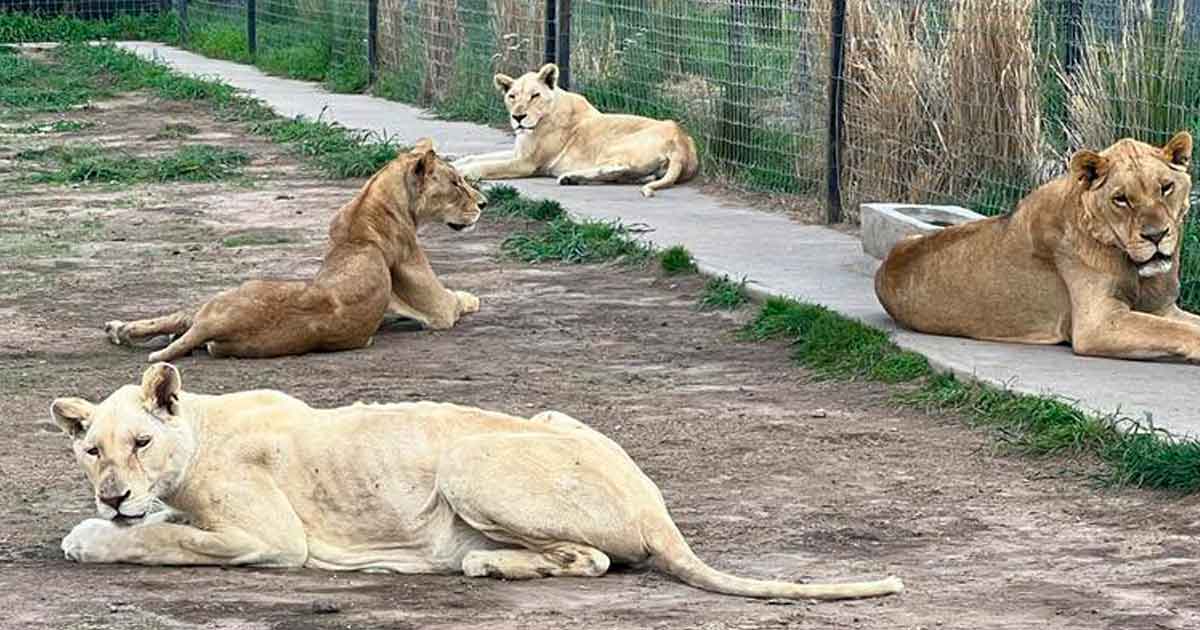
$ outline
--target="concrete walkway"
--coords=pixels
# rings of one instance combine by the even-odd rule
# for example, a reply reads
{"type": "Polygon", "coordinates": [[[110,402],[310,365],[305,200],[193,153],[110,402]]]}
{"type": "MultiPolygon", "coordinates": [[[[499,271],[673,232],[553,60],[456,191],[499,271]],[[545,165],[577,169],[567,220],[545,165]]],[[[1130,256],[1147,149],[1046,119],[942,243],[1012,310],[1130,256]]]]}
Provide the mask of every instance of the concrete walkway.
{"type": "MultiPolygon", "coordinates": [[[[552,178],[509,182],[528,196],[557,199],[573,214],[640,224],[653,229],[644,236],[660,247],[681,244],[691,251],[705,272],[748,278],[755,290],[820,304],[894,333],[897,344],[927,356],[935,366],[1023,392],[1056,395],[1098,413],[1118,413],[1141,419],[1151,414],[1155,424],[1176,434],[1200,438],[1200,366],[1124,361],[1075,357],[1068,348],[999,344],[917,334],[897,329],[873,296],[872,261],[863,255],[859,239],[824,227],[800,225],[788,218],[729,203],[701,194],[694,186],[670,189],[647,201],[634,186],[558,187],[552,178]]],[[[368,130],[405,144],[431,136],[440,153],[454,156],[509,148],[513,142],[507,133],[475,124],[441,121],[421,109],[369,96],[330,94],[314,84],[271,77],[250,66],[214,60],[160,44],[131,41],[120,45],[146,58],[158,60],[186,73],[216,78],[258,97],[284,116],[322,117],[350,128],[368,130]]]]}

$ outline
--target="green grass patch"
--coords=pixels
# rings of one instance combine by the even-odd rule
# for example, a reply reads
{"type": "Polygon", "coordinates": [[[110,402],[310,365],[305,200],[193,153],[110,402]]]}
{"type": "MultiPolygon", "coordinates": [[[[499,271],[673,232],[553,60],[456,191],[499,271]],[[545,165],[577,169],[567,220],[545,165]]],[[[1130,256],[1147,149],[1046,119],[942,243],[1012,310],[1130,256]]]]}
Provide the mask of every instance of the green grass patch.
{"type": "Polygon", "coordinates": [[[0,42],[50,42],[79,41],[103,39],[120,40],[151,40],[172,43],[179,41],[178,18],[174,11],[133,14],[125,13],[106,20],[83,19],[70,16],[47,17],[25,12],[0,11],[0,42]]]}
{"type": "Polygon", "coordinates": [[[564,210],[558,202],[546,199],[540,200],[533,200],[522,197],[515,188],[505,185],[497,185],[487,189],[486,194],[488,201],[487,213],[500,216],[524,218],[536,221],[549,221],[567,216],[564,210]]]}
{"type": "Polygon", "coordinates": [[[33,181],[41,183],[117,183],[121,184],[170,182],[174,181],[203,182],[227,179],[241,175],[243,166],[249,163],[250,157],[241,151],[205,145],[190,145],[167,155],[151,158],[130,155],[122,151],[95,145],[69,145],[19,152],[15,159],[38,162],[46,168],[30,175],[33,181]]]}
{"type": "Polygon", "coordinates": [[[742,333],[745,338],[756,340],[783,338],[793,342],[795,359],[818,374],[827,377],[863,377],[890,383],[907,381],[929,374],[930,369],[925,358],[918,354],[902,350],[893,344],[884,332],[840,315],[821,306],[801,303],[781,298],[770,298],[765,303],[756,318],[743,329],[742,333]]]}
{"type": "Polygon", "coordinates": [[[536,233],[512,235],[502,243],[502,250],[505,254],[528,263],[555,261],[571,263],[593,263],[617,259],[630,263],[645,263],[653,254],[651,247],[633,238],[626,227],[617,222],[588,220],[577,222],[565,216],[550,220],[536,233]]]}
{"type": "Polygon", "coordinates": [[[0,129],[0,133],[19,135],[40,135],[56,133],[69,133],[84,130],[95,126],[95,122],[64,119],[43,123],[37,123],[0,129]]]}
{"type": "Polygon", "coordinates": [[[293,242],[295,240],[285,233],[269,231],[253,231],[234,235],[224,238],[221,242],[224,247],[231,248],[254,246],[263,246],[281,244],[293,242]]]}
{"type": "Polygon", "coordinates": [[[167,123],[157,132],[148,139],[153,140],[168,140],[183,139],[197,134],[201,131],[196,127],[186,123],[167,123]]]}
{"type": "Polygon", "coordinates": [[[668,275],[676,275],[688,273],[696,273],[698,268],[690,252],[684,247],[680,245],[676,245],[668,248],[659,253],[658,258],[663,271],[668,275]]]}
{"type": "Polygon", "coordinates": [[[1181,287],[1179,303],[1180,307],[1194,313],[1200,313],[1200,213],[1192,211],[1184,229],[1182,249],[1180,275],[1181,287]]]}
{"type": "Polygon", "coordinates": [[[77,243],[100,240],[104,235],[104,226],[99,218],[92,216],[83,217],[65,217],[62,221],[51,228],[36,228],[26,225],[15,225],[0,226],[0,258],[11,261],[15,261],[26,258],[63,256],[72,253],[77,243]]]}
{"type": "Polygon", "coordinates": [[[718,277],[710,278],[707,282],[700,297],[699,302],[701,309],[734,310],[749,301],[744,289],[746,281],[735,282],[727,276],[718,277]]]}
{"type": "Polygon", "coordinates": [[[962,415],[972,424],[989,428],[999,439],[1023,454],[1037,456],[1064,455],[1092,457],[1104,466],[1097,476],[1103,483],[1185,492],[1200,491],[1200,441],[1175,438],[1154,427],[1151,422],[1113,416],[1101,417],[1086,413],[1068,402],[1044,397],[1021,394],[976,382],[963,382],[950,375],[933,373],[925,357],[896,347],[884,332],[820,307],[772,297],[763,305],[756,318],[743,328],[742,337],[754,340],[783,339],[793,342],[793,359],[820,376],[846,378],[864,377],[889,383],[916,382],[916,386],[897,395],[901,403],[931,411],[950,412],[962,415]]]}
{"type": "Polygon", "coordinates": [[[57,64],[50,67],[50,72],[92,77],[95,81],[123,91],[146,89],[165,99],[203,102],[211,106],[218,116],[226,121],[248,123],[251,132],[291,146],[325,175],[336,178],[365,177],[372,174],[397,155],[401,148],[389,141],[376,142],[367,133],[354,131],[328,122],[303,118],[287,119],[278,116],[260,101],[242,95],[227,84],[183,75],[157,64],[142,59],[133,54],[108,45],[94,46],[73,44],[60,47],[55,53],[57,64]]]}

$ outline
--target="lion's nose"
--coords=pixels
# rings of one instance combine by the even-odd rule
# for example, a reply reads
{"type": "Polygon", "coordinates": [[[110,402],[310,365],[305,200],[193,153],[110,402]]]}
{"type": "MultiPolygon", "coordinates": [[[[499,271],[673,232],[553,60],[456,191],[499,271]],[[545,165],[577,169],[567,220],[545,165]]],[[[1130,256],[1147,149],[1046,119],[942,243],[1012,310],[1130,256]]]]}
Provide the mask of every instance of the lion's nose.
{"type": "Polygon", "coordinates": [[[481,196],[477,202],[477,207],[480,209],[485,209],[488,204],[488,200],[485,196],[481,196]]]}
{"type": "Polygon", "coordinates": [[[512,119],[516,122],[519,123],[525,119],[527,115],[525,114],[515,114],[515,113],[511,115],[512,119]]]}
{"type": "Polygon", "coordinates": [[[1169,232],[1169,228],[1165,227],[1147,226],[1148,227],[1143,227],[1140,233],[1141,237],[1155,244],[1157,244],[1167,236],[1169,232]]]}
{"type": "Polygon", "coordinates": [[[130,496],[130,491],[127,490],[125,493],[119,496],[105,497],[101,497],[100,501],[115,510],[119,510],[119,506],[130,496]]]}

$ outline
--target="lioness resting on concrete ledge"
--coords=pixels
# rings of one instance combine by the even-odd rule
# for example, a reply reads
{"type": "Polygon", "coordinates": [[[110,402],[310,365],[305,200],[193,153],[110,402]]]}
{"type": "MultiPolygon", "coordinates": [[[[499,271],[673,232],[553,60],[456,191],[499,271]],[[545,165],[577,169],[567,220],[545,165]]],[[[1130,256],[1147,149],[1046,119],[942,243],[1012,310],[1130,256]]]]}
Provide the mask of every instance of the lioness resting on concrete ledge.
{"type": "Polygon", "coordinates": [[[503,74],[494,75],[494,85],[502,94],[516,138],[514,150],[466,157],[455,161],[453,165],[467,176],[484,180],[522,178],[534,176],[554,176],[562,186],[606,182],[611,183],[642,184],[641,193],[649,198],[659,189],[686,182],[695,176],[699,165],[695,143],[678,123],[630,115],[602,114],[581,95],[563,90],[558,85],[558,66],[546,63],[538,72],[529,72],[516,79],[503,74]]]}
{"type": "Polygon", "coordinates": [[[710,568],[694,555],[669,515],[658,489],[615,442],[563,413],[547,411],[528,419],[450,404],[415,402],[317,409],[278,391],[262,390],[215,396],[183,392],[177,368],[161,362],[146,369],[140,386],[124,385],[97,406],[78,398],[59,398],[51,406],[53,419],[72,438],[74,454],[92,484],[99,517],[83,521],[61,542],[66,558],[83,562],[123,562],[154,565],[244,565],[422,573],[449,573],[517,579],[562,576],[596,577],[605,574],[611,563],[650,563],[696,587],[747,597],[835,599],[879,596],[902,591],[900,579],[838,584],[802,584],[735,577],[710,568]],[[159,503],[170,509],[152,514],[159,503]]]}
{"type": "Polygon", "coordinates": [[[1180,132],[1161,148],[1130,139],[1121,140],[1099,153],[1083,149],[1072,156],[1067,174],[1032,191],[1010,215],[971,222],[897,243],[876,274],[876,295],[889,314],[903,326],[922,332],[990,340],[1045,344],[1070,342],[1077,354],[1134,359],[1180,359],[1200,363],[1200,318],[1176,307],[1180,286],[1179,258],[1191,187],[1188,170],[1194,142],[1188,132],[1180,132]]]}
{"type": "Polygon", "coordinates": [[[479,299],[467,292],[447,290],[435,275],[415,233],[420,224],[439,221],[458,231],[474,226],[487,199],[462,179],[461,175],[436,155],[428,138],[410,152],[397,157],[375,174],[352,200],[339,210],[330,225],[328,251],[313,281],[251,281],[213,297],[197,311],[184,310],[162,317],[129,322],[111,321],[104,325],[111,342],[121,344],[163,335],[181,335],[167,347],[150,355],[150,361],[174,360],[205,344],[211,356],[257,358],[369,347],[386,313],[402,315],[435,329],[451,328],[463,314],[478,311],[479,299]]]}

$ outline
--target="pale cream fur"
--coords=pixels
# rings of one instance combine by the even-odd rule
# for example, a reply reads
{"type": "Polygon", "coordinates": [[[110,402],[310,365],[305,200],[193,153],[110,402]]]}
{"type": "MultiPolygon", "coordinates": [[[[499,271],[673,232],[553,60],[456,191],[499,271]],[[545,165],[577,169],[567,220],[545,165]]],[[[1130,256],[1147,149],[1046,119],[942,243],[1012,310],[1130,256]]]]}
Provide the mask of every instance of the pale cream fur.
{"type": "Polygon", "coordinates": [[[445,403],[417,402],[316,409],[281,392],[262,390],[214,396],[182,392],[179,371],[161,362],[145,370],[141,386],[123,386],[97,406],[77,398],[57,399],[52,406],[53,419],[72,437],[75,455],[95,490],[101,518],[84,520],[61,542],[66,558],[83,562],[123,562],[156,565],[244,565],[417,573],[452,573],[520,579],[561,575],[600,576],[614,563],[649,563],[697,587],[747,597],[836,599],[880,596],[902,591],[900,579],[838,584],[802,584],[741,578],[715,571],[695,556],[670,517],[657,487],[615,442],[567,415],[549,410],[528,419],[445,403]],[[152,512],[159,503],[168,507],[167,517],[152,512]]]}
{"type": "Polygon", "coordinates": [[[494,75],[494,85],[502,94],[516,138],[514,150],[464,157],[453,163],[465,176],[485,180],[554,176],[562,186],[596,183],[641,183],[643,196],[652,197],[657,190],[688,181],[696,175],[699,167],[695,143],[678,123],[630,115],[601,113],[581,95],[567,91],[558,86],[558,66],[547,64],[536,72],[529,72],[516,79],[503,74],[494,75]]]}

